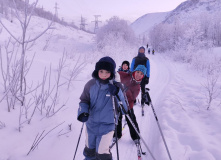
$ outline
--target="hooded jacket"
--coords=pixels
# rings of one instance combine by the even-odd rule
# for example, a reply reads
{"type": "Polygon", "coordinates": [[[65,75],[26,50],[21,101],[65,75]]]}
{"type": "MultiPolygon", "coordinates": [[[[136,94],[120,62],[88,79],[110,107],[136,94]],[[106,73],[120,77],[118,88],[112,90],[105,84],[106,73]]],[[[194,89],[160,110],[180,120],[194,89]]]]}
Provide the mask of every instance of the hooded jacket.
{"type": "Polygon", "coordinates": [[[121,71],[118,72],[120,76],[121,82],[124,86],[124,90],[125,90],[129,105],[129,109],[132,109],[134,104],[134,102],[140,91],[140,82],[137,81],[133,78],[132,73],[128,73],[121,71]]]}
{"type": "MultiPolygon", "coordinates": [[[[88,121],[86,123],[87,128],[89,133],[98,134],[105,134],[113,130],[114,130],[115,126],[114,121],[113,102],[109,92],[108,85],[108,83],[106,84],[101,83],[98,79],[94,78],[87,82],[84,88],[83,92],[80,97],[80,100],[78,112],[78,117],[83,113],[88,113],[89,115],[88,121]]],[[[128,110],[127,107],[124,97],[123,92],[119,89],[118,95],[120,98],[126,111],[128,110]]]]}

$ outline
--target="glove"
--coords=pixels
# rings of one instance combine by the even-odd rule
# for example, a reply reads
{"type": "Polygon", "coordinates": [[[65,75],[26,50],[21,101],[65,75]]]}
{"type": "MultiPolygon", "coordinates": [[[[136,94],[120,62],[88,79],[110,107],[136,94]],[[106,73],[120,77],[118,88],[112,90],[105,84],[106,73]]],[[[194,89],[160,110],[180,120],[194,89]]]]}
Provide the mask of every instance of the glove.
{"type": "Polygon", "coordinates": [[[119,93],[119,88],[116,86],[112,84],[108,84],[110,94],[114,96],[117,95],[118,91],[119,93]]]}
{"type": "Polygon", "coordinates": [[[88,120],[89,116],[89,114],[85,112],[83,113],[82,113],[78,116],[78,120],[82,122],[86,122],[88,120]]]}
{"type": "Polygon", "coordinates": [[[151,100],[150,96],[148,92],[145,92],[142,96],[142,98],[145,104],[147,104],[149,107],[151,100]]]}
{"type": "Polygon", "coordinates": [[[131,117],[131,113],[132,115],[131,110],[127,110],[129,111],[127,112],[130,117],[131,117]]]}

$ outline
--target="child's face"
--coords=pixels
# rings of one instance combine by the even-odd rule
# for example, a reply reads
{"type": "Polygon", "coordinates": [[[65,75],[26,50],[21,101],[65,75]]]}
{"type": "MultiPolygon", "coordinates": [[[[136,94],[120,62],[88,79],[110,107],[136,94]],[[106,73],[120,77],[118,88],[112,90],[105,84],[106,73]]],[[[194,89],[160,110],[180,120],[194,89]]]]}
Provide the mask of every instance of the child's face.
{"type": "Polygon", "coordinates": [[[100,79],[104,80],[108,79],[111,75],[110,71],[104,70],[102,69],[98,71],[98,75],[100,79]]]}
{"type": "Polygon", "coordinates": [[[127,64],[123,64],[122,69],[124,70],[128,70],[128,65],[127,64]]]}
{"type": "Polygon", "coordinates": [[[135,80],[141,80],[142,79],[144,75],[143,72],[139,71],[136,71],[135,74],[135,78],[134,76],[135,80]]]}

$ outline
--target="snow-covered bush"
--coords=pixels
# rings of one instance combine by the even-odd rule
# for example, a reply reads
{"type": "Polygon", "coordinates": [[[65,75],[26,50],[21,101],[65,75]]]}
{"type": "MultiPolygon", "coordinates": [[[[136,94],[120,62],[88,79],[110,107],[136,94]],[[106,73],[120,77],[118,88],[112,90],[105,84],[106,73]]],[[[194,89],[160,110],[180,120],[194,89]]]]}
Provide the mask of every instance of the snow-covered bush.
{"type": "Polygon", "coordinates": [[[211,108],[213,106],[219,106],[220,101],[221,89],[220,77],[221,71],[221,56],[215,54],[213,50],[211,49],[209,50],[203,50],[196,52],[188,52],[191,54],[184,54],[179,57],[184,57],[184,59],[190,59],[189,63],[191,68],[197,71],[202,75],[203,81],[201,84],[201,93],[202,93],[204,97],[207,110],[211,108]]]}
{"type": "Polygon", "coordinates": [[[0,23],[3,27],[18,44],[21,45],[21,57],[19,61],[19,73],[20,79],[19,77],[20,96],[21,98],[20,99],[22,106],[25,100],[26,90],[27,85],[25,81],[26,81],[26,76],[31,65],[27,68],[28,67],[26,63],[26,55],[28,51],[35,43],[37,39],[43,35],[50,29],[52,29],[53,21],[50,22],[44,31],[42,31],[39,35],[33,36],[28,35],[29,28],[31,19],[33,15],[33,13],[36,8],[38,1],[36,0],[35,3],[31,4],[29,4],[29,1],[25,1],[24,6],[23,12],[21,14],[18,9],[19,8],[15,8],[16,17],[19,21],[21,26],[22,37],[20,38],[16,37],[15,35],[0,19],[0,23]],[[24,14],[24,16],[20,15],[23,14],[24,14]]]}
{"type": "Polygon", "coordinates": [[[181,20],[176,19],[172,22],[174,23],[168,23],[164,22],[157,25],[153,28],[149,35],[149,37],[151,44],[157,51],[164,52],[174,50],[185,50],[185,49],[193,46],[196,51],[203,49],[212,48],[210,47],[217,46],[217,47],[221,46],[221,24],[220,22],[221,18],[220,14],[215,15],[215,14],[204,13],[204,14],[197,15],[192,17],[187,21],[185,21],[185,23],[181,20]]]}
{"type": "Polygon", "coordinates": [[[136,38],[134,32],[127,23],[128,22],[124,20],[117,17],[113,17],[107,21],[107,24],[100,28],[97,33],[96,37],[97,45],[99,49],[103,49],[106,46],[119,46],[127,44],[133,45],[136,41],[136,38]]]}
{"type": "Polygon", "coordinates": [[[109,20],[108,20],[106,25],[99,29],[96,36],[97,48],[98,55],[105,56],[110,56],[120,63],[124,60],[126,59],[130,61],[132,58],[134,53],[137,53],[137,39],[135,36],[134,32],[127,23],[126,21],[117,17],[114,17],[109,20]]]}

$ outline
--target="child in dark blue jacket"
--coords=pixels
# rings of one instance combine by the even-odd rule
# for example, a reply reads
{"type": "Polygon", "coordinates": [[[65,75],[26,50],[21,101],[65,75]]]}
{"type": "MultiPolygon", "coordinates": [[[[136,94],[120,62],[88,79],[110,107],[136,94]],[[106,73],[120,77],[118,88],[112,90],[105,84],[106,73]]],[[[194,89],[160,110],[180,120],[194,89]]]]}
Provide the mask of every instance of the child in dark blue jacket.
{"type": "MultiPolygon", "coordinates": [[[[80,98],[78,113],[78,120],[82,122],[86,122],[86,145],[83,153],[85,157],[85,160],[96,160],[96,158],[100,160],[112,160],[112,156],[110,152],[109,147],[111,143],[115,128],[115,119],[114,121],[115,114],[113,111],[113,103],[112,99],[110,95],[117,96],[120,98],[126,111],[128,110],[126,104],[123,93],[116,85],[109,83],[110,81],[114,79],[115,75],[115,71],[116,65],[113,59],[109,57],[102,57],[96,64],[95,69],[92,74],[93,79],[87,82],[85,86],[82,94],[80,98]]],[[[118,103],[115,103],[115,111],[119,110],[118,103]]]]}
{"type": "Polygon", "coordinates": [[[122,64],[118,70],[118,72],[121,71],[129,73],[130,71],[130,63],[127,61],[123,61],[122,64]]]}

